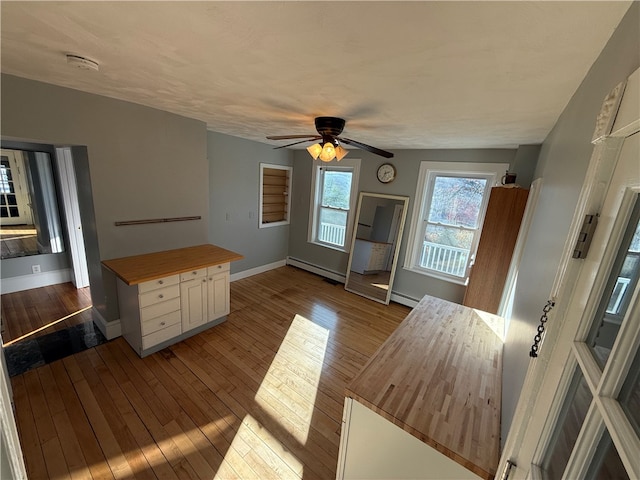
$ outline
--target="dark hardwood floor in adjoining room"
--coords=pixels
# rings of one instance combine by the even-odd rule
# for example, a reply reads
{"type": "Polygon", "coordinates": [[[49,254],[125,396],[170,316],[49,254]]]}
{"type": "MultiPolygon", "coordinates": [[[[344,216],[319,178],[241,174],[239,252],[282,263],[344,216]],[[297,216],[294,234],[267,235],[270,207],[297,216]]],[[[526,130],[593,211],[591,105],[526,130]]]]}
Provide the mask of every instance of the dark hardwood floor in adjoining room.
{"type": "Polygon", "coordinates": [[[77,289],[71,282],[0,295],[2,323],[2,338],[4,345],[9,345],[21,339],[31,339],[83,323],[91,320],[91,297],[89,287],[77,289]]]}
{"type": "Polygon", "coordinates": [[[345,386],[410,311],[397,303],[386,306],[357,296],[310,273],[291,267],[284,267],[231,283],[231,312],[226,322],[141,360],[121,337],[117,339],[32,370],[12,378],[18,427],[30,479],[49,478],[156,478],[335,479],[345,386]]]}

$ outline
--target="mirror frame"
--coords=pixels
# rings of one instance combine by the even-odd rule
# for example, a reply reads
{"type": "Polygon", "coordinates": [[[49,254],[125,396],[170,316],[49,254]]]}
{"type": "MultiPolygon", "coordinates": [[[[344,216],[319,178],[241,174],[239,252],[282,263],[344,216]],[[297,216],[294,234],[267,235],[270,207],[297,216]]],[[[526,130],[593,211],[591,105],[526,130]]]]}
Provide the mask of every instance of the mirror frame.
{"type": "Polygon", "coordinates": [[[360,192],[359,196],[351,242],[344,289],[348,291],[387,305],[389,304],[392,292],[392,287],[396,272],[403,232],[406,220],[409,203],[409,197],[407,196],[366,192],[360,192]],[[366,198],[378,198],[402,202],[403,208],[394,245],[393,257],[391,265],[388,289],[384,299],[377,298],[357,290],[349,286],[349,281],[351,274],[351,269],[358,231],[357,227],[359,222],[363,201],[366,198]]]}

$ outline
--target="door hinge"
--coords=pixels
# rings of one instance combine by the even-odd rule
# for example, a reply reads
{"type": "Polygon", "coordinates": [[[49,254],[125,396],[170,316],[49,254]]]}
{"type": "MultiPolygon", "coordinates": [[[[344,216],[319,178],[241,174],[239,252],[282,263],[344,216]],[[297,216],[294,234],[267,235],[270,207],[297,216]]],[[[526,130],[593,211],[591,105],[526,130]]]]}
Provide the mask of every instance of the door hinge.
{"type": "Polygon", "coordinates": [[[513,467],[517,467],[517,465],[511,460],[507,460],[505,468],[501,477],[500,480],[507,480],[510,474],[513,467]]]}
{"type": "Polygon", "coordinates": [[[576,259],[583,259],[587,256],[597,224],[598,218],[598,213],[593,215],[586,215],[581,228],[573,253],[572,257],[576,259]]]}

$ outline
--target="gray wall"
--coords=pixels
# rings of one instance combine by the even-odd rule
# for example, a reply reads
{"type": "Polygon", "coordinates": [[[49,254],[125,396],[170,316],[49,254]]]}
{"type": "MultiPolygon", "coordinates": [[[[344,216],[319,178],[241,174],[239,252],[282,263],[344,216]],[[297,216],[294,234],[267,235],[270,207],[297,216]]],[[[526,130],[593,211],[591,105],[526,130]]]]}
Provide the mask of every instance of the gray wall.
{"type": "Polygon", "coordinates": [[[513,313],[505,347],[504,359],[502,436],[504,440],[509,429],[530,359],[528,355],[544,305],[549,296],[581,188],[593,149],[591,141],[596,119],[604,98],[615,85],[624,80],[640,66],[640,3],[634,2],[569,103],[543,144],[535,177],[543,179],[542,188],[523,254],[515,297],[513,313]]]}
{"type": "MultiPolygon", "coordinates": [[[[210,166],[209,173],[209,205],[210,213],[209,242],[242,254],[245,258],[231,264],[232,273],[251,269],[286,259],[289,243],[289,224],[259,229],[259,183],[260,163],[287,165],[293,165],[293,155],[291,151],[283,149],[274,150],[272,146],[209,131],[207,152],[210,166]]],[[[293,167],[293,179],[297,174],[297,166],[293,167]]]]}
{"type": "MultiPolygon", "coordinates": [[[[488,163],[508,163],[511,170],[518,172],[517,183],[528,188],[531,182],[537,159],[539,146],[523,146],[517,149],[418,150],[396,150],[390,162],[396,166],[397,174],[396,179],[388,184],[382,184],[377,180],[376,173],[378,166],[388,160],[361,150],[350,150],[349,157],[362,159],[360,173],[358,191],[408,196],[410,198],[406,224],[400,250],[399,262],[393,287],[393,293],[417,300],[428,294],[459,303],[463,300],[465,287],[411,272],[402,268],[404,261],[409,229],[409,224],[414,206],[414,200],[421,161],[471,162],[488,163]]],[[[295,151],[295,167],[291,234],[290,238],[289,255],[294,258],[341,275],[345,274],[348,261],[348,254],[312,244],[307,241],[312,164],[311,158],[306,151],[295,151]]]]}
{"type": "MultiPolygon", "coordinates": [[[[207,137],[205,123],[134,104],[2,74],[1,93],[1,133],[3,139],[20,140],[63,146],[71,145],[87,147],[96,225],[85,226],[85,230],[94,231],[97,237],[93,261],[205,243],[209,233],[207,137]],[[115,221],[200,215],[202,219],[198,221],[119,227],[114,226],[115,221]]],[[[99,276],[99,265],[89,265],[92,297],[94,305],[107,321],[118,317],[114,276],[105,271],[99,276]]],[[[89,171],[81,174],[86,181],[89,171]]]]}

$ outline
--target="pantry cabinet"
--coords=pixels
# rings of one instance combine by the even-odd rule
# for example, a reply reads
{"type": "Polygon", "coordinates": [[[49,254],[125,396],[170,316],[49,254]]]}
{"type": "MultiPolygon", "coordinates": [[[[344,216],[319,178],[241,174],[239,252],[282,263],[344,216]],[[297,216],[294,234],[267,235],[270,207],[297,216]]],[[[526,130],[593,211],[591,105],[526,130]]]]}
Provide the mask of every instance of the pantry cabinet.
{"type": "Polygon", "coordinates": [[[230,310],[230,262],[241,259],[242,255],[211,245],[199,246],[103,261],[104,266],[116,274],[122,335],[141,358],[224,321],[230,310]]]}

